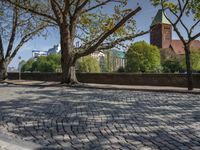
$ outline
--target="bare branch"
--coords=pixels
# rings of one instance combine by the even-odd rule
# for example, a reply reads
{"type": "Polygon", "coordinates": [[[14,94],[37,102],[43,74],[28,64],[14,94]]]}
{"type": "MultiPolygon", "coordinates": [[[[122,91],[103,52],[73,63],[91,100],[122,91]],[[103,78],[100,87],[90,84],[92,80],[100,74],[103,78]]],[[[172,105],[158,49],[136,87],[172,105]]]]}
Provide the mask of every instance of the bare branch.
{"type": "MultiPolygon", "coordinates": [[[[180,14],[177,20],[176,20],[176,22],[174,23],[176,25],[180,20],[181,19],[189,2],[189,0],[186,0],[186,1],[184,5],[183,8],[181,6],[179,7],[180,14]],[[181,9],[182,8],[182,9],[181,9]]],[[[179,3],[181,3],[180,0],[179,0],[179,3]]],[[[180,6],[181,4],[179,4],[180,6]]]]}
{"type": "Polygon", "coordinates": [[[182,9],[181,1],[179,0],[178,0],[179,10],[183,10],[182,9]]]}
{"type": "Polygon", "coordinates": [[[37,11],[35,9],[29,8],[26,7],[18,3],[14,2],[11,0],[5,0],[8,2],[13,5],[18,7],[24,10],[28,11],[32,13],[40,16],[45,17],[56,22],[57,21],[56,18],[55,18],[52,16],[48,15],[48,14],[37,11]]]}
{"type": "MultiPolygon", "coordinates": [[[[63,14],[66,15],[67,15],[68,12],[71,4],[70,4],[69,0],[64,0],[64,5],[65,3],[63,14]]],[[[69,14],[71,15],[70,12],[69,14]]],[[[73,2],[72,1],[72,3],[73,3],[73,2]]]]}
{"type": "Polygon", "coordinates": [[[181,34],[176,26],[176,24],[172,22],[169,18],[165,13],[165,9],[163,5],[163,0],[161,0],[162,11],[164,12],[164,15],[167,19],[172,25],[177,34],[181,40],[184,44],[185,46],[186,42],[181,34]]]}
{"type": "Polygon", "coordinates": [[[70,21],[70,31],[71,37],[75,37],[75,32],[77,24],[77,20],[79,17],[83,8],[86,6],[89,1],[88,0],[84,0],[83,2],[80,0],[77,1],[77,6],[73,15],[71,16],[70,21]]]}
{"type": "Polygon", "coordinates": [[[195,27],[200,23],[200,20],[197,20],[199,21],[195,21],[197,22],[193,24],[190,30],[190,35],[192,35],[192,32],[195,27]]]}
{"type": "Polygon", "coordinates": [[[19,43],[13,51],[13,52],[10,57],[9,61],[11,61],[15,56],[19,50],[24,44],[25,43],[29,40],[39,32],[48,26],[46,25],[44,25],[40,27],[31,32],[30,32],[23,36],[19,43]]]}
{"type": "Polygon", "coordinates": [[[199,36],[200,38],[200,32],[198,33],[192,37],[191,38],[188,43],[198,38],[199,36]]]}
{"type": "Polygon", "coordinates": [[[53,0],[53,2],[54,2],[56,7],[58,8],[60,12],[64,12],[63,11],[60,5],[59,4],[56,0],[53,0]]]}
{"type": "Polygon", "coordinates": [[[56,22],[60,24],[61,23],[63,22],[62,9],[61,11],[58,5],[59,4],[56,4],[55,0],[50,0],[51,5],[51,9],[52,9],[54,14],[56,17],[56,22]]]}
{"type": "Polygon", "coordinates": [[[176,21],[177,22],[173,23],[175,27],[180,20],[180,22],[181,24],[186,31],[188,36],[188,40],[189,39],[191,35],[190,34],[189,30],[183,22],[181,18],[183,17],[178,16],[174,11],[169,8],[168,8],[173,15],[177,18],[178,22],[176,21]]]}

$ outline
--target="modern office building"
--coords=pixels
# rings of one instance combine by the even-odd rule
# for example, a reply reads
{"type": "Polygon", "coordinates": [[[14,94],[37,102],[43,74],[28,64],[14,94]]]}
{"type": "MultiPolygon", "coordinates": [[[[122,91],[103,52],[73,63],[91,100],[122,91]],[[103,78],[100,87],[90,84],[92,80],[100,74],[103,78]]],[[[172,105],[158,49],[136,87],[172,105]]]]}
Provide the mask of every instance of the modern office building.
{"type": "Polygon", "coordinates": [[[32,58],[36,59],[41,56],[47,56],[47,51],[33,50],[32,53],[32,58]]]}

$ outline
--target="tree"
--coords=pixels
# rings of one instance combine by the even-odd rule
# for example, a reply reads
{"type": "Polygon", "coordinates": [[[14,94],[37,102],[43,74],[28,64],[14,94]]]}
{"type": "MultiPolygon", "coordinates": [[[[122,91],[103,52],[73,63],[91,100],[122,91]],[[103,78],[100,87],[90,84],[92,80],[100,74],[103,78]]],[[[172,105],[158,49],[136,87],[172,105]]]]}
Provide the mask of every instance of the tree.
{"type": "Polygon", "coordinates": [[[91,56],[86,56],[84,57],[83,57],[81,61],[79,63],[79,71],[82,72],[97,73],[101,72],[100,71],[100,66],[98,60],[94,58],[91,56]]]}
{"type": "Polygon", "coordinates": [[[97,50],[104,50],[109,49],[118,45],[122,46],[122,43],[127,40],[131,40],[136,37],[146,34],[147,32],[140,31],[136,31],[135,22],[133,16],[137,14],[141,9],[139,6],[134,10],[126,8],[128,0],[89,0],[49,0],[45,1],[41,0],[36,1],[30,0],[5,0],[22,9],[27,10],[31,13],[45,18],[48,23],[51,22],[56,25],[58,29],[60,34],[61,54],[62,78],[62,83],[72,84],[77,82],[75,71],[75,65],[76,61],[80,58],[88,55],[92,53],[97,50]],[[111,10],[113,7],[113,13],[109,13],[103,12],[104,6],[108,5],[108,3],[111,10]],[[73,46],[76,41],[80,41],[81,45],[77,47],[73,46]]]}
{"type": "Polygon", "coordinates": [[[16,55],[19,50],[25,43],[31,39],[37,34],[41,34],[43,30],[46,26],[46,22],[45,24],[40,21],[41,18],[32,16],[32,15],[26,13],[26,11],[21,10],[18,8],[14,6],[9,5],[7,2],[3,2],[3,0],[0,0],[0,11],[1,9],[0,18],[0,80],[3,80],[7,78],[7,67],[12,60],[16,55]],[[5,45],[7,45],[7,47],[5,50],[5,45]]]}
{"type": "Polygon", "coordinates": [[[162,62],[163,72],[166,73],[170,73],[181,72],[183,70],[180,62],[176,57],[171,57],[173,58],[168,58],[162,62]]]}
{"type": "Polygon", "coordinates": [[[197,28],[199,28],[200,20],[200,1],[198,0],[176,0],[178,1],[170,0],[152,0],[154,5],[158,5],[162,7],[162,11],[164,12],[165,16],[172,25],[175,31],[182,42],[184,46],[185,54],[185,58],[187,71],[188,81],[188,90],[193,90],[193,83],[191,66],[190,53],[190,46],[191,42],[199,37],[200,37],[200,32],[197,28]],[[188,20],[184,22],[186,19],[182,19],[187,16],[190,20],[190,21],[192,24],[191,26],[187,25],[188,21],[188,20]],[[184,29],[187,36],[187,39],[184,39],[183,33],[180,29],[184,29]],[[196,28],[196,33],[193,32],[195,31],[194,29],[196,28]],[[166,15],[166,13],[168,13],[171,15],[166,15]]]}
{"type": "MultiPolygon", "coordinates": [[[[200,71],[200,48],[199,50],[193,49],[191,49],[191,67],[193,71],[198,71],[196,72],[200,71]]],[[[185,62],[185,57],[184,57],[182,62],[182,66],[185,70],[186,68],[186,66],[184,62],[185,62]]]]}
{"type": "Polygon", "coordinates": [[[195,71],[200,71],[200,50],[191,50],[191,61],[192,69],[195,71]]]}
{"type": "Polygon", "coordinates": [[[21,67],[22,72],[28,71],[32,72],[33,70],[32,71],[32,66],[35,61],[33,59],[29,59],[22,67],[22,69],[21,67]]]}
{"type": "Polygon", "coordinates": [[[129,72],[155,72],[160,66],[160,53],[159,49],[155,46],[150,45],[143,41],[141,42],[137,42],[131,45],[128,50],[126,54],[127,63],[126,64],[126,71],[129,72]]]}
{"type": "Polygon", "coordinates": [[[34,72],[32,71],[41,72],[55,72],[61,67],[60,62],[60,55],[58,54],[54,54],[46,56],[41,56],[36,59],[38,60],[29,59],[25,65],[23,65],[22,69],[23,73],[25,71],[29,71],[34,72]]]}

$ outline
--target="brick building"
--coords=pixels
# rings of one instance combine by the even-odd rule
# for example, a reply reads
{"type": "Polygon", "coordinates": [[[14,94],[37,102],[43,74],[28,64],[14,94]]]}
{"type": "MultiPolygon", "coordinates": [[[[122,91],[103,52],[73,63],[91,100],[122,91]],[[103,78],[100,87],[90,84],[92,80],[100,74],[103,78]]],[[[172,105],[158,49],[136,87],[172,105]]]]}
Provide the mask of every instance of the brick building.
{"type": "MultiPolygon", "coordinates": [[[[150,44],[157,46],[159,49],[160,47],[161,54],[161,58],[167,58],[173,56],[180,57],[184,55],[185,54],[184,47],[184,46],[181,40],[173,40],[172,37],[172,28],[173,28],[171,24],[167,19],[163,13],[162,10],[159,10],[156,15],[151,25],[150,40],[150,44]]],[[[200,50],[200,41],[198,40],[193,40],[191,44],[191,48],[200,50]]]]}

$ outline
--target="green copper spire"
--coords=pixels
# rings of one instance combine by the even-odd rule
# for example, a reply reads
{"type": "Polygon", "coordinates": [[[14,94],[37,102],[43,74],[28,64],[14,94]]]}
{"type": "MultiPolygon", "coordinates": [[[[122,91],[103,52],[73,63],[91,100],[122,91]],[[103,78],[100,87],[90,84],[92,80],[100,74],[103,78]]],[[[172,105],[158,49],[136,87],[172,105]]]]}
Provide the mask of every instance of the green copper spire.
{"type": "Polygon", "coordinates": [[[161,9],[159,10],[158,11],[151,25],[152,26],[156,24],[171,24],[167,19],[161,9]]]}

